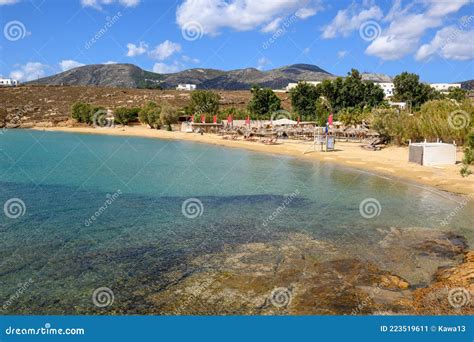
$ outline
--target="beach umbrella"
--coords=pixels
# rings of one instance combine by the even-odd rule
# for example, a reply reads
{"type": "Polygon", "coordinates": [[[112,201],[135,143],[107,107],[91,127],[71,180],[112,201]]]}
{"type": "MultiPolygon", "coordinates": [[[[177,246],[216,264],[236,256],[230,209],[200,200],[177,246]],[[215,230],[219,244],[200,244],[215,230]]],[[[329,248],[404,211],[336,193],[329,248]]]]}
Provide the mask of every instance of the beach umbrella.
{"type": "Polygon", "coordinates": [[[194,115],[191,115],[191,122],[194,122],[194,115]]]}
{"type": "Polygon", "coordinates": [[[201,123],[205,123],[205,115],[201,115],[201,123]]]}
{"type": "Polygon", "coordinates": [[[297,125],[301,124],[300,123],[300,116],[298,116],[297,119],[297,125]]]}
{"type": "Polygon", "coordinates": [[[233,122],[233,120],[232,115],[229,115],[227,119],[227,123],[229,124],[233,122]]]}
{"type": "Polygon", "coordinates": [[[251,117],[247,116],[245,124],[250,126],[250,118],[251,117]]]}
{"type": "Polygon", "coordinates": [[[333,124],[333,114],[331,113],[328,118],[328,123],[331,127],[333,124]]]}
{"type": "Polygon", "coordinates": [[[213,118],[213,123],[216,124],[217,124],[217,115],[214,115],[213,118]]]}

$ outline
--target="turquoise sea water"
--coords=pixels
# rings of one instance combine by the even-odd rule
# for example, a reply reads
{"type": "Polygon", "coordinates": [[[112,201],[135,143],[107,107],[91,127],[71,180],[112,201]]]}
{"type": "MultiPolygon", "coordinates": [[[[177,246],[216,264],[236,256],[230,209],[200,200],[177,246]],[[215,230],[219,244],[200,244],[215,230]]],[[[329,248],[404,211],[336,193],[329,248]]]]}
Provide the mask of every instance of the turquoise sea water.
{"type": "Polygon", "coordinates": [[[474,241],[472,221],[473,204],[459,205],[460,199],[454,196],[400,181],[344,168],[327,163],[301,161],[294,158],[261,154],[238,149],[229,149],[201,144],[140,138],[9,130],[0,135],[0,203],[4,210],[0,215],[0,304],[7,302],[6,313],[85,313],[95,311],[90,301],[92,291],[101,286],[122,289],[115,294],[116,303],[127,303],[132,312],[145,313],[148,305],[141,295],[152,283],[155,289],[165,288],[171,281],[166,275],[176,267],[187,268],[187,260],[205,253],[219,252],[224,247],[250,242],[270,241],[294,232],[306,233],[315,238],[345,245],[356,255],[369,258],[374,255],[371,247],[379,238],[377,230],[393,227],[421,227],[454,232],[465,237],[471,246],[474,241]],[[372,218],[361,216],[360,203],[368,199],[376,199],[375,210],[379,215],[372,218]],[[27,288],[13,301],[8,301],[30,278],[27,288]],[[12,199],[20,204],[16,207],[8,206],[12,199]],[[439,223],[449,216],[447,226],[439,223]],[[197,205],[186,206],[190,201],[197,205]]]}

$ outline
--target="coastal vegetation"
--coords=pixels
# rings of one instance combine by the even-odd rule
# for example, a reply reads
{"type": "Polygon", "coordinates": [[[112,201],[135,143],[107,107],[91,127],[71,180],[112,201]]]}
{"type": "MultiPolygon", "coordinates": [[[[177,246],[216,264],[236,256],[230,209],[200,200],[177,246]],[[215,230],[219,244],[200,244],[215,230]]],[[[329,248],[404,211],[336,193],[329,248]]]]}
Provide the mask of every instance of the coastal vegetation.
{"type": "Polygon", "coordinates": [[[258,86],[253,86],[251,90],[252,97],[247,106],[249,112],[258,118],[267,118],[277,111],[281,109],[281,101],[270,88],[262,88],[258,86]]]}
{"type": "Polygon", "coordinates": [[[115,122],[116,122],[123,125],[127,125],[131,122],[137,121],[138,119],[138,115],[141,109],[141,108],[136,107],[132,108],[123,107],[119,107],[114,110],[114,116],[115,122]]]}
{"type": "Polygon", "coordinates": [[[465,145],[464,152],[463,165],[460,171],[461,175],[465,177],[469,175],[473,173],[472,172],[470,168],[470,165],[474,164],[474,132],[470,132],[467,138],[466,144],[465,145]]]}
{"type": "Polygon", "coordinates": [[[159,106],[154,102],[150,101],[139,111],[139,118],[141,122],[148,125],[152,128],[158,129],[161,125],[160,119],[161,111],[161,107],[159,106]]]}
{"type": "Polygon", "coordinates": [[[185,110],[186,114],[194,115],[195,122],[201,121],[200,116],[202,115],[206,115],[206,120],[210,120],[210,117],[218,114],[219,110],[219,104],[220,96],[216,92],[209,90],[196,90],[191,93],[191,100],[189,106],[185,110]]]}
{"type": "Polygon", "coordinates": [[[77,102],[73,104],[71,111],[71,117],[76,120],[80,123],[92,124],[94,120],[94,115],[101,111],[106,110],[102,107],[93,105],[88,103],[81,102],[77,102]]]}

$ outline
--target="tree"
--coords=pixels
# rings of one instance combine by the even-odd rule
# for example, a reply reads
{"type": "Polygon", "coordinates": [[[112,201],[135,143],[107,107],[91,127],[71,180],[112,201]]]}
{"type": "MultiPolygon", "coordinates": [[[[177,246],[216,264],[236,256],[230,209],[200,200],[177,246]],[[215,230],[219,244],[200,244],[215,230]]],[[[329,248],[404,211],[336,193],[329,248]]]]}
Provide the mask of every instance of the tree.
{"type": "Polygon", "coordinates": [[[364,92],[364,99],[363,101],[365,106],[367,106],[372,107],[370,108],[376,107],[383,103],[385,95],[383,89],[379,86],[372,82],[368,81],[367,82],[363,82],[365,83],[364,92]]]}
{"type": "Polygon", "coordinates": [[[256,118],[269,118],[273,112],[275,112],[281,109],[281,101],[270,88],[262,88],[258,86],[255,86],[251,88],[252,98],[248,104],[247,109],[248,107],[249,112],[257,116],[256,118]]]}
{"type": "Polygon", "coordinates": [[[152,128],[160,128],[161,124],[160,117],[161,111],[161,107],[159,106],[154,102],[149,102],[140,110],[139,114],[139,118],[142,123],[147,124],[152,128]]]}
{"type": "Polygon", "coordinates": [[[413,108],[418,109],[422,104],[431,99],[434,99],[438,94],[430,85],[419,82],[419,76],[413,73],[403,72],[402,74],[398,75],[394,78],[394,98],[399,101],[409,102],[413,108]]]}
{"type": "Polygon", "coordinates": [[[348,76],[344,80],[342,91],[342,97],[343,99],[342,104],[344,108],[351,107],[364,107],[365,85],[360,74],[358,70],[352,69],[348,76]]]}
{"type": "Polygon", "coordinates": [[[384,102],[384,93],[382,89],[371,81],[363,81],[361,76],[358,70],[352,69],[345,79],[339,77],[334,80],[325,80],[316,87],[321,95],[326,99],[331,110],[337,112],[347,108],[361,108],[368,107],[372,108],[378,106],[384,102]]]}
{"type": "Polygon", "coordinates": [[[304,82],[299,82],[296,87],[290,90],[290,95],[292,107],[295,112],[299,115],[310,120],[316,119],[316,114],[317,100],[319,99],[320,95],[318,88],[311,84],[304,82]]]}
{"type": "Polygon", "coordinates": [[[138,119],[138,115],[141,109],[139,108],[135,108],[119,107],[114,110],[114,118],[115,122],[120,123],[118,124],[126,125],[131,122],[135,121],[138,119]]]}
{"type": "Polygon", "coordinates": [[[171,131],[171,124],[178,122],[179,114],[176,108],[165,102],[166,103],[163,103],[161,107],[160,120],[162,125],[166,125],[168,130],[171,131]]]}
{"type": "Polygon", "coordinates": [[[467,97],[467,91],[463,89],[459,88],[451,87],[446,97],[457,101],[460,102],[466,99],[467,97]]]}
{"type": "Polygon", "coordinates": [[[220,95],[212,91],[202,90],[196,90],[191,93],[191,99],[190,108],[192,112],[195,116],[196,121],[200,115],[204,115],[206,114],[210,115],[214,115],[218,114],[220,95]]]}

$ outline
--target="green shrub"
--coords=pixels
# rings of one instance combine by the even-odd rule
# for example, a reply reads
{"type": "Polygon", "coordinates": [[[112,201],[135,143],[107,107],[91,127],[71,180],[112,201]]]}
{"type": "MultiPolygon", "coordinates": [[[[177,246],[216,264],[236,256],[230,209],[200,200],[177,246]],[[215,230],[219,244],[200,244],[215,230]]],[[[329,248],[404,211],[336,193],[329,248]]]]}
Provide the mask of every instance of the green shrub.
{"type": "Polygon", "coordinates": [[[176,108],[172,106],[165,102],[161,107],[160,120],[161,124],[167,126],[167,130],[171,131],[171,124],[173,124],[178,122],[179,114],[176,108]]]}
{"type": "Polygon", "coordinates": [[[465,146],[464,148],[464,152],[463,165],[460,171],[461,175],[464,177],[466,177],[473,173],[470,169],[470,165],[474,164],[474,132],[470,132],[467,137],[465,146]]]}
{"type": "Polygon", "coordinates": [[[77,102],[73,104],[71,111],[71,117],[81,123],[93,124],[94,118],[97,114],[105,111],[105,108],[98,106],[82,102],[77,102]]]}
{"type": "Polygon", "coordinates": [[[405,111],[401,111],[394,109],[377,109],[373,114],[372,127],[377,130],[380,134],[389,138],[397,144],[406,144],[408,140],[417,141],[424,141],[422,140],[435,141],[438,139],[450,143],[454,141],[459,145],[464,144],[470,131],[472,130],[473,124],[471,118],[474,112],[474,107],[468,100],[464,101],[459,104],[450,100],[431,100],[422,105],[419,111],[412,114],[405,111]]]}
{"type": "Polygon", "coordinates": [[[149,102],[140,110],[138,114],[140,122],[141,122],[148,125],[153,128],[157,129],[161,127],[160,112],[161,114],[161,107],[156,104],[155,102],[149,102]]]}
{"type": "Polygon", "coordinates": [[[138,119],[138,115],[141,109],[142,108],[134,108],[120,107],[114,110],[114,118],[115,122],[116,122],[123,125],[127,125],[128,123],[136,121],[138,119]]]}

